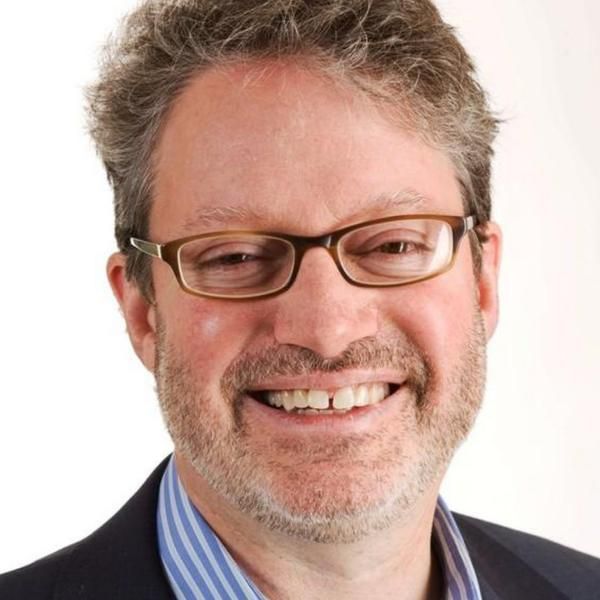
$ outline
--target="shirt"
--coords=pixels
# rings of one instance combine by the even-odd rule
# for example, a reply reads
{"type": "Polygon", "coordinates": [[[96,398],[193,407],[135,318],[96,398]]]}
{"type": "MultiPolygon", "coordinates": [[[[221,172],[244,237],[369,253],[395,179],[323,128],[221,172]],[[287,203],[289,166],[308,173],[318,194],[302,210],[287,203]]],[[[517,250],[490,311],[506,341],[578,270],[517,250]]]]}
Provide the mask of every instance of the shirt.
{"type": "MultiPolygon", "coordinates": [[[[159,552],[169,583],[177,600],[267,600],[232,557],[221,541],[191,502],[180,481],[173,456],[171,459],[161,481],[157,514],[159,552]]],[[[452,515],[442,498],[438,497],[434,517],[432,536],[433,545],[444,576],[444,600],[482,600],[477,578],[462,536],[452,515]]]]}

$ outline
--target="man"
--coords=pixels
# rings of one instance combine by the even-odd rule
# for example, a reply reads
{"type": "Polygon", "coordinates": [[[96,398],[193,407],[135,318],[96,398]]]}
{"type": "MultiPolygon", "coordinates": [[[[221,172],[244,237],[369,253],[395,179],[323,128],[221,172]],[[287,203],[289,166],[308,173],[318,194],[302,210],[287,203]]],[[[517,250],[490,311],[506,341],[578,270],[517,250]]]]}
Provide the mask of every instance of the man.
{"type": "Polygon", "coordinates": [[[0,598],[545,598],[600,598],[600,563],[595,559],[544,540],[450,512],[437,493],[451,457],[472,426],[483,397],[486,343],[496,329],[501,233],[492,218],[489,187],[491,148],[497,125],[462,47],[428,1],[181,0],[143,3],[129,18],[89,95],[92,132],[115,192],[117,253],[108,260],[108,277],[122,309],[135,352],[156,378],[159,400],[176,450],[120,512],[90,537],[34,564],[0,578],[0,598]]]}

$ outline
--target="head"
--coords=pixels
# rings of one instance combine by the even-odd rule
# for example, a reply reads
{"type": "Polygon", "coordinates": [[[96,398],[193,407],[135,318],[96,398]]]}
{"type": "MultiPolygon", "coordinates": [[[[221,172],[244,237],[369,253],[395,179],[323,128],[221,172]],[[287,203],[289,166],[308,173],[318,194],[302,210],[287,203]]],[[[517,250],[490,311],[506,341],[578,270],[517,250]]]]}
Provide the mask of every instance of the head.
{"type": "Polygon", "coordinates": [[[489,178],[492,141],[497,127],[474,76],[471,61],[433,6],[427,1],[318,2],[226,0],[220,3],[191,1],[145,3],[130,16],[106,60],[99,83],[90,90],[91,128],[115,192],[117,242],[121,251],[109,261],[109,277],[123,310],[135,350],[156,377],[161,405],[178,453],[216,495],[268,527],[316,541],[352,540],[404,518],[436,490],[450,457],[473,423],[483,392],[486,344],[497,319],[496,282],[501,236],[490,218],[489,178]],[[214,230],[245,229],[316,237],[355,223],[408,212],[477,216],[478,228],[458,249],[454,268],[436,278],[402,287],[358,288],[342,278],[330,256],[320,247],[306,252],[293,287],[278,296],[242,301],[203,298],[184,293],[166,264],[146,258],[128,245],[130,236],[161,242],[214,230]],[[335,391],[368,383],[375,395],[389,383],[390,397],[349,418],[287,415],[262,403],[268,391],[301,390],[335,391]]]}

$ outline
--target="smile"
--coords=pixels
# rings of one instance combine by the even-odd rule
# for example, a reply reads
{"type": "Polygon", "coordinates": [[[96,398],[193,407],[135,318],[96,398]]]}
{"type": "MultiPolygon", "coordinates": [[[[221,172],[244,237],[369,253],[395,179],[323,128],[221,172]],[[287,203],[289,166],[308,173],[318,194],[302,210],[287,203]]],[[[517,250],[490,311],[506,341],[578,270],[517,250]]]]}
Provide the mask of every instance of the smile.
{"type": "Polygon", "coordinates": [[[363,407],[377,404],[398,390],[400,386],[382,382],[369,382],[340,388],[335,390],[302,389],[282,390],[263,390],[253,392],[252,396],[262,403],[276,409],[282,409],[289,413],[302,414],[328,414],[345,413],[356,407],[363,407]]]}

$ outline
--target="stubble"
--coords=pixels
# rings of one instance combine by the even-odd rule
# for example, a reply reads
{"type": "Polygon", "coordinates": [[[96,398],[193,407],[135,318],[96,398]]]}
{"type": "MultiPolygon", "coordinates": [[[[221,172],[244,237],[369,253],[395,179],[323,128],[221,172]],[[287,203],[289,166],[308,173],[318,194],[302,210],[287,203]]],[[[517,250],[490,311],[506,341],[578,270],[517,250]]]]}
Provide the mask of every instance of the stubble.
{"type": "Polygon", "coordinates": [[[484,391],[486,337],[481,313],[475,305],[469,332],[461,354],[449,376],[441,381],[428,357],[411,340],[397,332],[385,338],[365,338],[354,343],[336,359],[324,359],[309,349],[290,346],[269,347],[258,354],[238,356],[225,371],[220,381],[220,398],[210,397],[195,371],[170,343],[159,314],[158,329],[156,383],[163,416],[176,448],[215,492],[246,515],[272,530],[306,540],[327,543],[348,543],[358,541],[373,532],[407,520],[418,502],[442,476],[454,452],[470,431],[480,407],[484,391]],[[280,439],[258,441],[246,422],[244,408],[244,391],[274,376],[299,376],[311,373],[328,373],[367,368],[394,369],[406,374],[407,401],[392,428],[333,440],[280,439]],[[376,448],[378,452],[367,455],[364,448],[376,448]]]}

